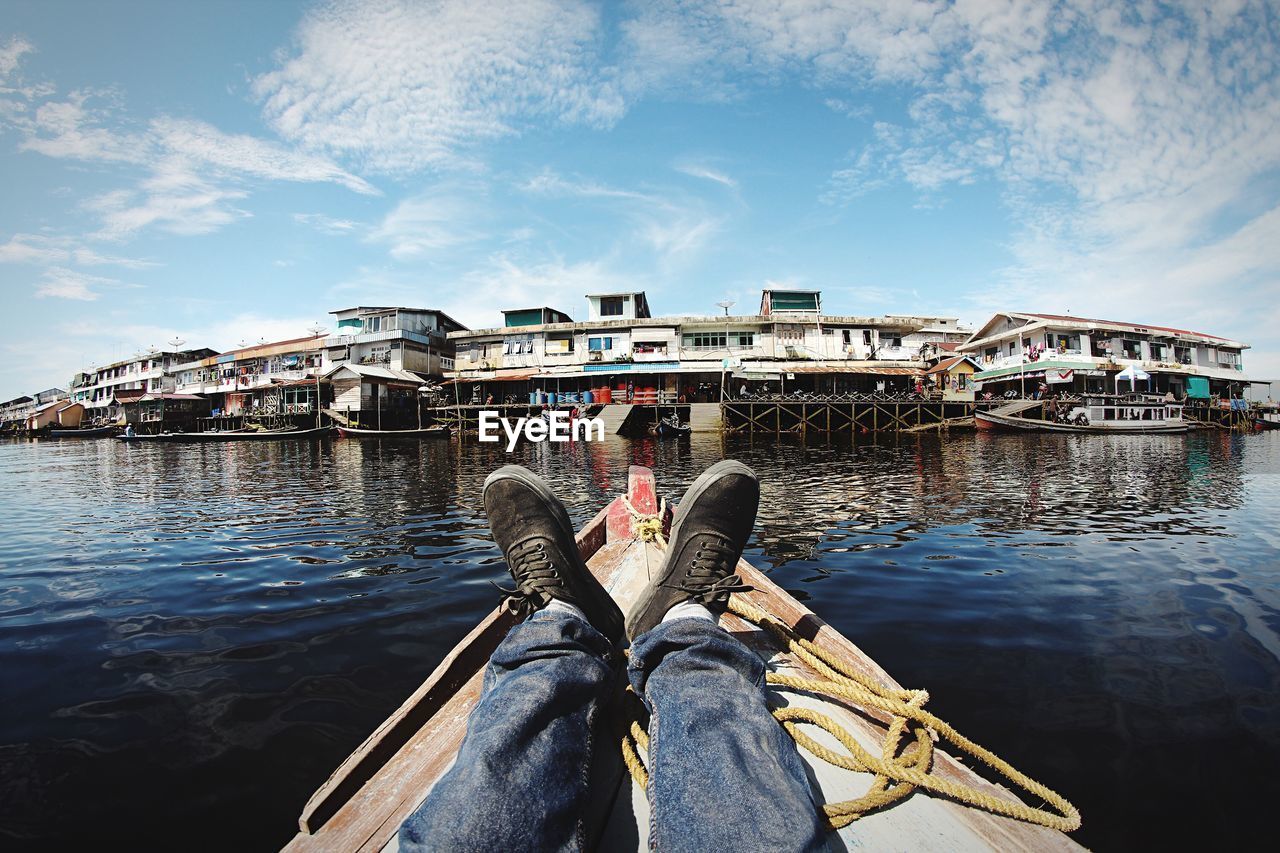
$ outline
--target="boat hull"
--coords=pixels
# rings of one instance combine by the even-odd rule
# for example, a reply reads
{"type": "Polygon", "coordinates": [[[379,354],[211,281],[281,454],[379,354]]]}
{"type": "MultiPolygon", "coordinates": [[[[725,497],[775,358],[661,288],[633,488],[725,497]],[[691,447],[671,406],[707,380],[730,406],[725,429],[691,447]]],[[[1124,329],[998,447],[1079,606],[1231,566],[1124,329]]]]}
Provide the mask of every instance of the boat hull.
{"type": "Polygon", "coordinates": [[[119,430],[118,426],[111,425],[102,427],[79,429],[54,429],[50,430],[49,435],[55,438],[96,438],[107,437],[116,434],[119,430]]]}
{"type": "MultiPolygon", "coordinates": [[[[398,829],[452,764],[466,731],[468,716],[478,702],[489,658],[516,620],[504,608],[495,608],[448,654],[428,679],[335,771],[306,804],[299,820],[300,831],[284,849],[292,851],[387,850],[396,847],[398,829]]],[[[832,845],[867,849],[1040,850],[1081,850],[1064,834],[962,806],[949,800],[919,791],[895,806],[840,830],[841,838],[832,845]]],[[[660,504],[652,471],[632,465],[627,495],[608,504],[576,535],[577,546],[591,571],[626,613],[665,557],[655,543],[642,540],[635,514],[659,515],[669,531],[672,507],[660,504]]],[[[743,596],[748,605],[765,611],[848,668],[893,689],[901,688],[878,664],[745,560],[739,562],[735,572],[755,590],[743,596]]],[[[645,790],[625,775],[619,765],[610,779],[599,779],[599,802],[587,808],[588,826],[603,826],[594,848],[603,850],[648,849],[648,802],[645,790]]],[[[776,669],[807,677],[817,677],[797,655],[770,646],[765,632],[729,612],[720,623],[776,669]]],[[[891,717],[873,707],[860,710],[837,703],[821,703],[820,707],[862,743],[882,743],[891,717]]],[[[830,802],[864,794],[870,777],[836,769],[802,752],[820,796],[830,802]]],[[[934,751],[934,772],[941,777],[979,788],[990,795],[1016,801],[1009,791],[985,781],[942,749],[934,751]]],[[[803,694],[787,690],[783,700],[788,707],[819,702],[803,694]]]]}
{"type": "Polygon", "coordinates": [[[447,438],[451,432],[448,426],[438,426],[419,429],[397,430],[386,430],[366,429],[338,426],[337,431],[342,437],[359,438],[447,438]]]}
{"type": "Polygon", "coordinates": [[[120,441],[131,442],[208,443],[238,441],[265,441],[318,439],[329,435],[333,430],[329,427],[300,430],[258,431],[230,432],[180,433],[164,433],[153,435],[136,434],[132,436],[122,435],[117,437],[120,441]]]}

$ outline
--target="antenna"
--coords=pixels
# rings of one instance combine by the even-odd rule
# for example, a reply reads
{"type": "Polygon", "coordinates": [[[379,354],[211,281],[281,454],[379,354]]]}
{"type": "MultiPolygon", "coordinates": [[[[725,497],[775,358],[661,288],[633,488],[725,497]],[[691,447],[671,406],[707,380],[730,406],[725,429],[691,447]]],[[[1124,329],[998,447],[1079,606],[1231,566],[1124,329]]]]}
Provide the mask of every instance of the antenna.
{"type": "Polygon", "coordinates": [[[314,336],[319,336],[327,332],[327,327],[317,322],[306,329],[314,336]]]}
{"type": "Polygon", "coordinates": [[[716,304],[724,310],[724,315],[728,317],[729,310],[732,306],[736,304],[734,301],[721,301],[716,303],[716,304]]]}
{"type": "Polygon", "coordinates": [[[261,337],[256,341],[256,345],[261,346],[267,344],[265,337],[261,337]]]}
{"type": "Polygon", "coordinates": [[[181,348],[181,347],[186,341],[176,334],[174,338],[166,342],[170,346],[176,351],[181,348]]]}

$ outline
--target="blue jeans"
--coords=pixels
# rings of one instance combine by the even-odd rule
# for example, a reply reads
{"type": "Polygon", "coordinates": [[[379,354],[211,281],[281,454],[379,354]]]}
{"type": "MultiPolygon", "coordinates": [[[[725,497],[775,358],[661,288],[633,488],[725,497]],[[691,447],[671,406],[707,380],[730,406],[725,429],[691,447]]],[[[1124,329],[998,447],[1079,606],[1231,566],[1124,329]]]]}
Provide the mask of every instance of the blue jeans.
{"type": "MultiPolygon", "coordinates": [[[[617,741],[603,719],[618,691],[617,653],[584,619],[554,611],[540,611],[511,629],[492,657],[457,760],[400,829],[401,850],[584,850],[589,848],[588,807],[603,751],[618,751],[617,741]]],[[[649,846],[657,850],[824,850],[825,841],[805,769],[792,740],[771,715],[766,704],[763,661],[722,629],[698,618],[661,623],[633,643],[627,675],[650,711],[649,846]]]]}

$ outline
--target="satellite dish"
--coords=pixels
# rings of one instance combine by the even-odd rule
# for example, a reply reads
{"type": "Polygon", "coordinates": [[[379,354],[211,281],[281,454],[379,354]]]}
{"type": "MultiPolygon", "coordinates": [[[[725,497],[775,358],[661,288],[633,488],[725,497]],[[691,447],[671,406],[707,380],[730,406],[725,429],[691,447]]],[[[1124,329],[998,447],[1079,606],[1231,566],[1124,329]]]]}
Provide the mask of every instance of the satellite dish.
{"type": "Polygon", "coordinates": [[[721,307],[724,311],[725,316],[728,316],[729,309],[736,303],[733,301],[721,301],[716,303],[718,307],[721,307]]]}
{"type": "Polygon", "coordinates": [[[327,328],[319,323],[316,323],[306,329],[314,336],[319,336],[327,332],[327,328]]]}
{"type": "Polygon", "coordinates": [[[179,349],[186,341],[175,334],[173,339],[166,343],[175,350],[179,349]]]}

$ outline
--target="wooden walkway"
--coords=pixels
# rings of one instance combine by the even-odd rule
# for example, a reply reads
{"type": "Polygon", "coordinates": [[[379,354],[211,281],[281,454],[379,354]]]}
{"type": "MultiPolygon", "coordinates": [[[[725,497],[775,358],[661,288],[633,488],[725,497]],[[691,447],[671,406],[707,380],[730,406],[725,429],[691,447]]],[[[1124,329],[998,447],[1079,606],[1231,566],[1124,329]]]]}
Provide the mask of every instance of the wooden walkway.
{"type": "Polygon", "coordinates": [[[891,400],[846,402],[780,401],[759,401],[741,400],[721,403],[724,431],[738,433],[855,433],[897,431],[940,425],[950,421],[972,418],[976,408],[992,406],[987,403],[947,401],[895,401],[891,400]]]}

